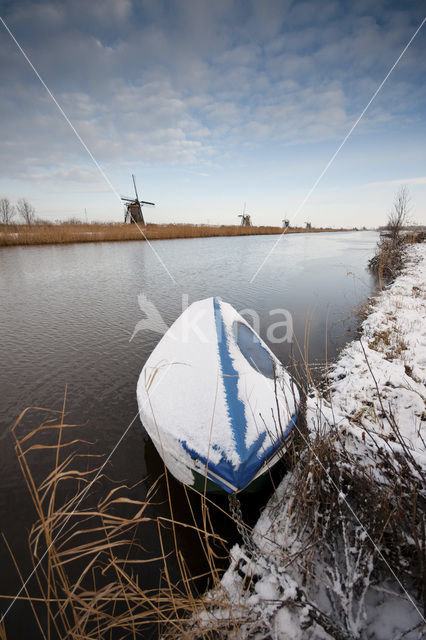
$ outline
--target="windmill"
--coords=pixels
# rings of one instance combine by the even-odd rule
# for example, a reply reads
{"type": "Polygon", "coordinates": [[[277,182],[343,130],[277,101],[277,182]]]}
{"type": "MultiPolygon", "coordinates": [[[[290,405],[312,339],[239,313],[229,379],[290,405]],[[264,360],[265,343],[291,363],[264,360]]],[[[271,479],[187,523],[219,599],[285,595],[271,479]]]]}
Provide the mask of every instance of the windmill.
{"type": "Polygon", "coordinates": [[[145,225],[145,223],[142,211],[142,205],[148,205],[155,206],[155,204],[151,202],[139,200],[138,194],[135,181],[135,176],[132,174],[133,181],[135,193],[135,198],[129,198],[121,196],[121,198],[126,204],[125,222],[136,223],[140,223],[145,225]]]}
{"type": "Polygon", "coordinates": [[[241,226],[243,226],[247,227],[251,226],[251,218],[249,214],[246,214],[246,203],[244,203],[244,206],[243,213],[238,215],[241,219],[241,226]]]}

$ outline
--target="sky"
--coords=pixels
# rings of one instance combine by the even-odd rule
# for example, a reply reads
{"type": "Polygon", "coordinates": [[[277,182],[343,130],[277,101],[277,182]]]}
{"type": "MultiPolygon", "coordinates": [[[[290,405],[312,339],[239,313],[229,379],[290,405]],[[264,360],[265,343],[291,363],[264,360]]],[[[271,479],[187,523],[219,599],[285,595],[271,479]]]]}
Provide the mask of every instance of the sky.
{"type": "Polygon", "coordinates": [[[312,192],[313,186],[426,15],[424,2],[357,1],[223,0],[84,0],[52,1],[0,0],[0,15],[53,95],[49,94],[2,23],[0,27],[0,197],[29,199],[41,219],[55,220],[123,221],[123,206],[119,195],[133,196],[131,175],[135,173],[141,199],[155,202],[156,207],[143,209],[148,222],[236,224],[245,204],[254,224],[280,225],[284,217],[295,225],[369,227],[383,224],[400,185],[408,186],[412,220],[426,225],[426,29],[424,25],[312,192]]]}

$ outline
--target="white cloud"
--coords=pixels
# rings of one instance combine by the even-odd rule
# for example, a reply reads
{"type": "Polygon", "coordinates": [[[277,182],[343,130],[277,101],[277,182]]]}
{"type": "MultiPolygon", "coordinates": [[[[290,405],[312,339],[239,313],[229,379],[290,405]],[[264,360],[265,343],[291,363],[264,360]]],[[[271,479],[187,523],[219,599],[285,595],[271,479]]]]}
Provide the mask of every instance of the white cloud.
{"type": "Polygon", "coordinates": [[[426,184],[426,176],[421,176],[419,177],[405,178],[383,181],[371,182],[366,186],[395,186],[397,187],[405,185],[421,185],[426,184]]]}

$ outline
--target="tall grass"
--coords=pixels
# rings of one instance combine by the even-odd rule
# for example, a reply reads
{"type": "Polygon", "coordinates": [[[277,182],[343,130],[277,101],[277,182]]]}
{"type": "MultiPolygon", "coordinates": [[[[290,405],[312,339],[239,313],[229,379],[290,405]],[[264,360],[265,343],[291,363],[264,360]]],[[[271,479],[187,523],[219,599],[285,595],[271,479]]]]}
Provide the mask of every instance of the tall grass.
{"type": "MultiPolygon", "coordinates": [[[[268,226],[261,226],[243,227],[239,225],[222,225],[218,226],[187,224],[148,224],[144,227],[133,224],[81,224],[66,223],[62,224],[14,225],[0,225],[0,246],[37,245],[94,242],[146,240],[206,237],[279,234],[284,231],[280,227],[268,226]]],[[[287,230],[286,233],[315,233],[327,231],[343,231],[347,229],[311,229],[293,228],[287,230]]]]}
{"type": "MultiPolygon", "coordinates": [[[[186,493],[192,521],[181,522],[175,517],[168,475],[158,478],[147,492],[141,490],[141,484],[131,487],[110,481],[102,468],[102,457],[80,453],[88,445],[82,438],[81,427],[65,423],[65,400],[63,410],[52,416],[52,412],[37,408],[23,411],[12,429],[18,461],[38,518],[29,531],[28,542],[34,574],[29,582],[21,571],[10,542],[2,536],[23,586],[18,598],[27,602],[31,613],[28,624],[30,630],[36,622],[40,637],[46,640],[53,638],[141,638],[149,636],[157,629],[169,637],[191,637],[186,630],[185,619],[200,608],[199,585],[218,587],[228,553],[226,540],[213,530],[212,509],[221,509],[205,496],[197,494],[198,506],[196,510],[187,488],[186,493]],[[197,539],[205,560],[206,571],[201,575],[191,575],[188,562],[179,543],[181,531],[190,531],[197,539]],[[152,507],[159,498],[158,490],[161,483],[165,484],[168,504],[168,515],[154,515],[152,507]],[[156,586],[142,587],[140,573],[150,569],[157,577],[156,586]],[[34,418],[41,416],[39,425],[28,430],[24,426],[24,418],[34,418]],[[47,475],[40,477],[37,470],[41,458],[44,466],[50,463],[47,475]],[[155,557],[147,549],[155,536],[159,552],[155,557]]],[[[6,611],[15,594],[0,595],[1,610],[6,611]]],[[[0,623],[0,638],[7,639],[7,615],[4,624],[0,623]]]]}

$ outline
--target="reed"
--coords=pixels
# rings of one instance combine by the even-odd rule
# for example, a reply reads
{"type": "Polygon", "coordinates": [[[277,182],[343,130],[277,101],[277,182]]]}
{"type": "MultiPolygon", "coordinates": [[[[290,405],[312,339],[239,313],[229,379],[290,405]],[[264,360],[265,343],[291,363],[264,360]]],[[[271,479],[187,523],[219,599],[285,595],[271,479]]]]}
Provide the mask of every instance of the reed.
{"type": "MultiPolygon", "coordinates": [[[[146,492],[141,483],[131,487],[123,483],[114,483],[104,474],[101,457],[80,453],[89,444],[82,439],[81,426],[65,423],[65,398],[62,410],[54,413],[37,407],[22,412],[12,429],[18,461],[38,518],[29,531],[28,542],[34,575],[27,585],[9,541],[2,535],[23,587],[18,599],[28,602],[29,626],[36,624],[40,637],[44,640],[55,638],[75,638],[82,639],[125,637],[133,638],[150,636],[157,629],[165,637],[193,637],[187,629],[187,617],[200,612],[199,585],[218,588],[228,554],[226,540],[213,530],[212,509],[220,509],[204,495],[196,494],[200,506],[195,510],[187,488],[186,493],[192,521],[181,522],[175,517],[167,469],[146,492]],[[182,530],[191,530],[198,540],[206,561],[206,572],[200,576],[192,576],[178,540],[182,530]],[[161,484],[166,486],[168,515],[156,515],[152,507],[158,500],[158,489],[161,484]],[[140,583],[141,572],[150,569],[158,575],[157,587],[143,588],[140,583]],[[39,460],[50,463],[46,477],[38,477],[39,460]],[[40,416],[40,425],[27,430],[24,418],[33,420],[40,416]],[[154,556],[145,547],[151,546],[154,534],[157,540],[158,554],[154,556]]],[[[3,612],[13,601],[14,594],[0,594],[0,602],[3,612]]],[[[0,625],[0,639],[7,640],[7,615],[0,625]]]]}
{"type": "MultiPolygon", "coordinates": [[[[263,235],[280,234],[284,231],[281,227],[267,226],[261,226],[243,227],[239,225],[222,225],[218,226],[189,224],[148,224],[144,226],[133,224],[116,223],[86,224],[64,223],[62,224],[7,225],[0,225],[0,246],[38,245],[49,244],[61,244],[95,242],[128,241],[142,241],[147,240],[189,238],[229,236],[263,235]]],[[[335,231],[347,231],[347,229],[316,229],[290,228],[285,233],[315,233],[335,231]]]]}

